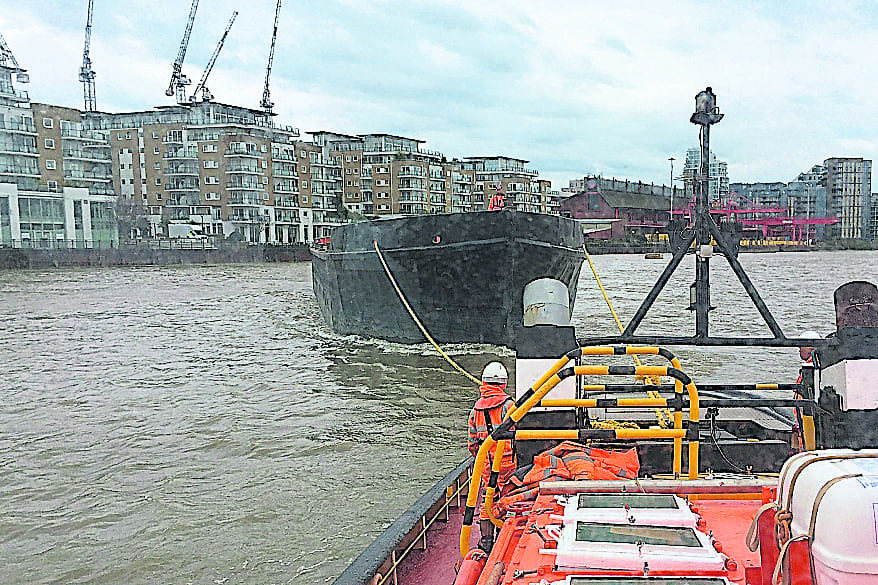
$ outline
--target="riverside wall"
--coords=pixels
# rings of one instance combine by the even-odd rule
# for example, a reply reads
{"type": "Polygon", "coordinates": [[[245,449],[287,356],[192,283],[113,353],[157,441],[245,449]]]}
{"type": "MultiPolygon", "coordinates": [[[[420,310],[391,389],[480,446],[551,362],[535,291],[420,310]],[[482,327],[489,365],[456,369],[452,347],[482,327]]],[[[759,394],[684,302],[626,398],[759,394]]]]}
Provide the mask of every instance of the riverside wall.
{"type": "Polygon", "coordinates": [[[270,262],[301,262],[311,260],[307,245],[274,246],[270,245],[230,245],[184,249],[151,245],[123,245],[117,248],[91,249],[40,249],[0,248],[0,269],[20,269],[87,266],[134,266],[196,264],[255,263],[270,262]]]}

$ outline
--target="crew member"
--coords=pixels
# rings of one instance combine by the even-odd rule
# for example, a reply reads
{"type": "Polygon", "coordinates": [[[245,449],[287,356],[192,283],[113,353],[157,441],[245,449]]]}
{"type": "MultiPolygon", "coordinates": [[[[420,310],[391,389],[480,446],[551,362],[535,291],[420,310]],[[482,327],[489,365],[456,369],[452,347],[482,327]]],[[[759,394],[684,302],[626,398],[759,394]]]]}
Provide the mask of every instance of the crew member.
{"type": "Polygon", "coordinates": [[[495,194],[491,196],[488,206],[488,210],[501,210],[505,208],[505,197],[502,191],[500,186],[497,186],[495,194]]]}
{"type": "MultiPolygon", "coordinates": [[[[507,372],[502,363],[496,361],[488,363],[483,371],[479,398],[476,402],[468,418],[468,448],[475,457],[482,443],[497,426],[503,422],[507,415],[514,407],[514,401],[505,391],[508,377],[507,372]]],[[[480,526],[481,538],[478,547],[487,552],[492,548],[494,537],[494,526],[488,516],[484,502],[480,509],[480,526]]],[[[514,458],[511,446],[508,441],[504,441],[504,447],[496,494],[515,470],[514,458]]],[[[483,488],[487,486],[493,462],[494,448],[492,448],[486,460],[481,483],[483,488]]]]}

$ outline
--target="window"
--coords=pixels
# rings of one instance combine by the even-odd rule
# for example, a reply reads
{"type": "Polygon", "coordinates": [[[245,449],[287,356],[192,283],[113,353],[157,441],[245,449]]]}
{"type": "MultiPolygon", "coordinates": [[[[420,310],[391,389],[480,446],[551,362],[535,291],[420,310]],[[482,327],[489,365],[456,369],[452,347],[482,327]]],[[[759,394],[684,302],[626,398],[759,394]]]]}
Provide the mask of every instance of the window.
{"type": "Polygon", "coordinates": [[[219,184],[219,180],[218,177],[205,177],[204,181],[206,185],[207,184],[213,184],[211,185],[219,184]]]}
{"type": "Polygon", "coordinates": [[[358,156],[357,155],[353,155],[353,161],[357,161],[358,160],[358,156]]]}
{"type": "Polygon", "coordinates": [[[126,139],[131,139],[131,134],[132,133],[128,132],[126,134],[126,139]]]}
{"type": "Polygon", "coordinates": [[[117,135],[117,140],[121,141],[123,139],[123,135],[120,133],[118,134],[117,135]]]}
{"type": "Polygon", "coordinates": [[[308,184],[307,181],[302,181],[302,186],[303,188],[307,188],[308,184]]]}
{"type": "Polygon", "coordinates": [[[46,169],[51,170],[55,170],[56,168],[56,161],[53,159],[47,159],[46,162],[46,169]]]}
{"type": "Polygon", "coordinates": [[[263,153],[267,152],[267,148],[266,145],[262,144],[260,149],[262,153],[263,153]]]}
{"type": "Polygon", "coordinates": [[[266,201],[269,200],[269,196],[267,192],[264,192],[262,195],[262,199],[266,201]]]}
{"type": "Polygon", "coordinates": [[[264,185],[268,184],[268,178],[266,177],[262,177],[262,184],[264,185]]]}
{"type": "Polygon", "coordinates": [[[206,169],[213,168],[218,168],[218,161],[210,160],[205,160],[203,163],[203,167],[206,169]]]}
{"type": "Polygon", "coordinates": [[[157,131],[153,131],[152,134],[152,138],[154,139],[158,139],[159,137],[159,135],[157,131]]]}
{"type": "Polygon", "coordinates": [[[304,165],[302,165],[301,168],[301,172],[306,173],[308,172],[308,167],[304,165]]]}
{"type": "Polygon", "coordinates": [[[353,186],[353,182],[350,180],[347,181],[347,186],[353,186]]]}
{"type": "Polygon", "coordinates": [[[359,174],[359,170],[358,168],[354,168],[353,170],[353,174],[357,175],[359,174]]]}
{"type": "Polygon", "coordinates": [[[209,192],[205,193],[205,200],[212,201],[218,201],[219,199],[219,194],[214,192],[209,192]]]}
{"type": "Polygon", "coordinates": [[[53,119],[51,118],[44,118],[42,119],[43,127],[48,128],[53,128],[53,119]]]}
{"type": "Polygon", "coordinates": [[[159,154],[159,148],[160,147],[156,146],[154,148],[154,154],[159,154]]]}
{"type": "Polygon", "coordinates": [[[47,186],[49,190],[57,190],[58,185],[56,181],[50,180],[51,181],[47,181],[47,186]]]}
{"type": "Polygon", "coordinates": [[[267,167],[267,161],[263,160],[261,162],[261,167],[264,169],[268,168],[267,167]]]}
{"type": "Polygon", "coordinates": [[[159,162],[155,162],[154,165],[154,169],[159,170],[161,169],[161,163],[159,162]]]}
{"type": "Polygon", "coordinates": [[[161,178],[156,178],[155,181],[155,185],[161,185],[161,178]]]}
{"type": "Polygon", "coordinates": [[[306,158],[307,155],[305,151],[301,151],[300,153],[300,157],[302,158],[306,158]]]}
{"type": "Polygon", "coordinates": [[[162,201],[162,195],[161,193],[157,193],[156,196],[156,200],[158,201],[162,201]]]}
{"type": "Polygon", "coordinates": [[[55,144],[54,139],[45,139],[45,148],[49,149],[53,149],[55,148],[55,144]]]}

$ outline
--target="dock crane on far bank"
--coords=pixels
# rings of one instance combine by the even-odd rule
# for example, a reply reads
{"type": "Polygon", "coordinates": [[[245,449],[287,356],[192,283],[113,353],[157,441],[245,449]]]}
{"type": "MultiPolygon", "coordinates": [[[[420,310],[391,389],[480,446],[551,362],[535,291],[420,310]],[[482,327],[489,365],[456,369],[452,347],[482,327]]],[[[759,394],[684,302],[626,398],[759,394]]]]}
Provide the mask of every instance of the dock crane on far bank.
{"type": "Polygon", "coordinates": [[[176,93],[176,100],[178,104],[182,104],[186,103],[186,86],[192,83],[182,72],[182,66],[188,46],[190,36],[199,0],[192,0],[189,16],[181,43],[178,52],[177,57],[173,64],[173,68],[172,75],[169,86],[164,93],[168,96],[174,96],[176,93]]]}
{"type": "Polygon", "coordinates": [[[198,98],[198,93],[201,92],[201,101],[206,102],[212,101],[214,97],[206,86],[205,83],[212,70],[226,39],[239,12],[234,11],[223,34],[216,47],[206,67],[200,80],[194,89],[190,99],[191,103],[196,103],[198,98]]]}
{"type": "Polygon", "coordinates": [[[87,112],[93,112],[97,110],[96,102],[95,83],[94,79],[96,74],[92,68],[90,57],[90,45],[92,25],[93,9],[93,0],[89,0],[88,4],[87,21],[85,29],[85,35],[82,64],[80,68],[79,79],[83,84],[84,98],[84,110],[87,112]]]}
{"type": "Polygon", "coordinates": [[[273,32],[268,63],[266,71],[264,90],[263,96],[260,105],[268,116],[273,115],[273,103],[270,98],[269,82],[273,61],[277,34],[279,11],[281,7],[281,0],[277,0],[273,32]]]}

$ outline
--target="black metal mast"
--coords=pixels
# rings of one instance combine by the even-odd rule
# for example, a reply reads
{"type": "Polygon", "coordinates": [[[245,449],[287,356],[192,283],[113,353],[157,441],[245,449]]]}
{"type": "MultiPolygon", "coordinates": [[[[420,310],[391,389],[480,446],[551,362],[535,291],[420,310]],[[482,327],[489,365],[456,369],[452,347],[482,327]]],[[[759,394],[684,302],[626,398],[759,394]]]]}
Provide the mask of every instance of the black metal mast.
{"type": "Polygon", "coordinates": [[[709,212],[710,127],[720,121],[724,115],[720,113],[711,86],[696,94],[696,108],[689,121],[700,127],[701,163],[695,186],[695,203],[694,224],[679,234],[669,233],[669,241],[675,242],[672,258],[620,336],[580,339],[580,345],[597,345],[621,343],[632,344],[740,346],[812,346],[821,344],[820,340],[787,338],[750,280],[737,258],[737,241],[729,229],[721,229],[709,212]],[[709,331],[710,291],[709,262],[714,253],[714,244],[725,258],[773,335],[769,338],[723,337],[711,337],[709,331]],[[695,244],[695,280],[690,289],[690,309],[696,313],[695,333],[692,337],[672,336],[636,336],[635,331],[693,244],[695,244]]]}

